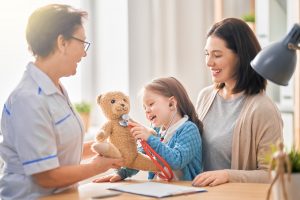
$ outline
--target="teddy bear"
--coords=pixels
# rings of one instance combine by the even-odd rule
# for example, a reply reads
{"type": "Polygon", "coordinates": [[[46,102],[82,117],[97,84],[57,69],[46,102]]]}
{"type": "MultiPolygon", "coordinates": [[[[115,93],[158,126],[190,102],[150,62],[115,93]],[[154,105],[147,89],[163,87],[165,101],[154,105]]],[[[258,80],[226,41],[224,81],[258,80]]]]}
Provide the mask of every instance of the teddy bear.
{"type": "Polygon", "coordinates": [[[123,93],[119,91],[112,91],[99,95],[97,98],[97,102],[108,121],[103,125],[101,129],[97,134],[95,139],[96,141],[92,146],[93,150],[103,156],[111,158],[124,158],[124,167],[140,170],[156,172],[159,170],[149,157],[137,151],[137,145],[135,139],[130,132],[130,129],[127,125],[129,119],[128,114],[130,110],[130,104],[129,97],[123,93]]]}

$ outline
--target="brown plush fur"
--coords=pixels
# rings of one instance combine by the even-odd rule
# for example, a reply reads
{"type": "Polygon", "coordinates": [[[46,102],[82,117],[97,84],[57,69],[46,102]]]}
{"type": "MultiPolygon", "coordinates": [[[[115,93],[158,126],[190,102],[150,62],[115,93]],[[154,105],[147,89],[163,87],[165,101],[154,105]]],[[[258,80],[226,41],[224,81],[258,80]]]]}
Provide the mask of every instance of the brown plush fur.
{"type": "Polygon", "coordinates": [[[150,171],[158,171],[158,169],[150,159],[149,157],[137,151],[137,147],[136,142],[130,131],[129,127],[124,127],[119,124],[122,114],[128,114],[130,109],[130,104],[129,97],[121,92],[117,91],[109,92],[98,96],[97,101],[108,121],[104,124],[102,128],[96,137],[96,143],[92,146],[93,150],[102,155],[106,157],[117,158],[123,157],[124,161],[124,166],[130,168],[139,170],[150,171]],[[106,139],[109,139],[109,142],[105,142],[106,139]]]}

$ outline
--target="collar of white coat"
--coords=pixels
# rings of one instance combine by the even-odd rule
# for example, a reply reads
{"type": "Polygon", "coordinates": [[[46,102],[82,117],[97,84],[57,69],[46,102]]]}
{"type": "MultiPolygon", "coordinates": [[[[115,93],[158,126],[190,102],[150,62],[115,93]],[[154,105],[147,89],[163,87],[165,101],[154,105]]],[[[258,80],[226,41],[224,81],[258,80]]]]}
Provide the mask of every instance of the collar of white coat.
{"type": "MultiPolygon", "coordinates": [[[[27,71],[32,78],[37,84],[39,86],[38,90],[40,90],[47,95],[50,95],[56,93],[61,93],[50,78],[50,77],[38,68],[33,62],[29,62],[26,68],[27,68],[27,71]]],[[[60,83],[60,85],[64,93],[65,94],[66,94],[65,89],[60,83]]]]}

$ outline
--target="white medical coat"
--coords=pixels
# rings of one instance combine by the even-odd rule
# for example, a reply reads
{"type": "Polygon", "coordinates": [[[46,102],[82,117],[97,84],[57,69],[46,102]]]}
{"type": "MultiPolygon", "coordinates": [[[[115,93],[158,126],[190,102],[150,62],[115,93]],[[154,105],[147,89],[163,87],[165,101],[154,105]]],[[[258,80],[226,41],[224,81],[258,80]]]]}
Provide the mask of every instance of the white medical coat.
{"type": "Polygon", "coordinates": [[[0,145],[0,155],[5,163],[4,174],[0,181],[0,195],[2,199],[35,199],[42,196],[58,192],[65,188],[59,188],[46,189],[41,187],[33,180],[31,175],[53,169],[62,166],[80,164],[83,145],[83,127],[80,118],[73,108],[68,97],[66,90],[62,86],[63,94],[57,89],[49,77],[32,63],[29,63],[21,81],[9,97],[4,106],[2,113],[1,127],[3,135],[3,141],[0,145]]]}

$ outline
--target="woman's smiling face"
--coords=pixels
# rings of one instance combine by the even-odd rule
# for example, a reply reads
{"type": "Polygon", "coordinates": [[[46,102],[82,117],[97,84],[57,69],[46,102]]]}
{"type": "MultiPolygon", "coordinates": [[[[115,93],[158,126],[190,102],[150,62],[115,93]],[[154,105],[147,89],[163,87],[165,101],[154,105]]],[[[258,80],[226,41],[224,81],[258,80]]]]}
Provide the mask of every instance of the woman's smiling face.
{"type": "Polygon", "coordinates": [[[238,57],[236,53],[235,53],[230,49],[226,47],[226,42],[220,38],[212,35],[208,37],[206,43],[205,48],[206,62],[207,68],[208,66],[211,71],[212,79],[215,83],[223,83],[233,85],[231,84],[235,85],[236,79],[235,75],[236,73],[238,62],[238,57]]]}

